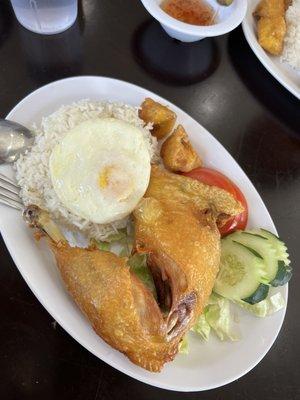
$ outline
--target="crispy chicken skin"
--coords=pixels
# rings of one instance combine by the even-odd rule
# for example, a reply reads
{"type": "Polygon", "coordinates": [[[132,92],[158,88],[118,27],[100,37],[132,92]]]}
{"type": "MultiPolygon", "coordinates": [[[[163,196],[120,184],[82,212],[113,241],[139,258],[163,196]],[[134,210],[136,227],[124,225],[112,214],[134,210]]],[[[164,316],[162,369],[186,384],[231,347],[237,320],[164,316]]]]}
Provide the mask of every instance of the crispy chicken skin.
{"type": "Polygon", "coordinates": [[[202,162],[200,158],[192,146],[190,142],[187,134],[185,130],[182,125],[178,125],[174,131],[166,140],[163,144],[161,150],[161,156],[163,160],[165,167],[171,171],[178,172],[188,172],[195,168],[202,166],[202,162]]]}
{"type": "Polygon", "coordinates": [[[160,103],[156,102],[150,98],[146,98],[141,105],[139,112],[139,117],[146,123],[153,123],[153,128],[151,132],[157,139],[161,139],[167,135],[171,132],[174,126],[176,119],[176,114],[167,107],[160,104],[160,103]]]}
{"type": "Polygon", "coordinates": [[[173,174],[157,166],[153,166],[149,186],[144,198],[134,213],[135,221],[135,248],[137,252],[148,254],[148,264],[152,273],[158,294],[159,305],[168,312],[166,319],[167,323],[168,335],[176,335],[178,331],[187,330],[194,322],[196,317],[200,315],[211,293],[219,267],[220,253],[220,237],[216,222],[218,214],[234,215],[242,211],[242,207],[233,197],[223,190],[205,185],[186,177],[173,174]]]}
{"type": "Polygon", "coordinates": [[[283,50],[283,43],[286,32],[285,12],[287,4],[286,0],[262,0],[258,5],[253,15],[258,18],[257,27],[258,40],[260,45],[268,52],[273,55],[280,55],[283,50]]]}
{"type": "Polygon", "coordinates": [[[129,268],[126,258],[122,258],[110,252],[103,251],[93,248],[79,248],[70,246],[56,224],[50,219],[48,214],[35,206],[28,206],[24,212],[24,218],[30,227],[37,228],[41,235],[45,235],[54,254],[65,286],[79,307],[89,320],[97,334],[110,345],[124,354],[134,363],[153,372],[159,372],[166,362],[173,360],[178,351],[179,344],[184,332],[172,337],[168,336],[166,322],[156,300],[150,291],[129,268]]]}
{"type": "Polygon", "coordinates": [[[216,218],[222,215],[232,216],[240,214],[244,210],[242,205],[237,201],[234,198],[231,194],[224,190],[216,187],[207,185],[196,180],[182,175],[172,173],[157,165],[153,165],[151,171],[150,183],[144,197],[153,197],[157,200],[168,203],[169,207],[180,208],[186,209],[187,206],[191,208],[196,212],[206,210],[211,210],[216,218]]]}
{"type": "Polygon", "coordinates": [[[200,315],[212,290],[219,266],[220,254],[220,239],[218,230],[215,223],[210,217],[200,213],[197,217],[190,208],[187,213],[182,209],[174,209],[167,204],[148,197],[135,212],[136,224],[136,238],[135,245],[137,252],[148,253],[148,265],[151,270],[158,293],[158,299],[160,307],[168,311],[167,322],[169,336],[176,333],[182,326],[186,332],[194,322],[196,317],[200,315]]]}
{"type": "Polygon", "coordinates": [[[88,318],[97,334],[114,348],[122,352],[134,363],[153,372],[160,371],[165,362],[171,361],[176,355],[181,337],[177,337],[172,342],[166,339],[165,325],[160,309],[152,294],[130,270],[126,263],[126,259],[118,257],[112,253],[91,249],[72,248],[66,243],[56,244],[52,241],[51,245],[63,280],[68,290],[80,308],[88,318]]]}

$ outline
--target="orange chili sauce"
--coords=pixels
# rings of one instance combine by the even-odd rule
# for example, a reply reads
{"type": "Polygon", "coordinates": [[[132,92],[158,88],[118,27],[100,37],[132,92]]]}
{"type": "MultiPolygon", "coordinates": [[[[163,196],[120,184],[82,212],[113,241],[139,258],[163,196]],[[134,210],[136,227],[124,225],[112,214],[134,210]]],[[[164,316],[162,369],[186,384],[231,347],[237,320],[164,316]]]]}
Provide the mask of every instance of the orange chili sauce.
{"type": "Polygon", "coordinates": [[[214,11],[212,7],[203,0],[164,0],[161,5],[161,7],[167,14],[176,19],[183,22],[194,25],[212,25],[214,22],[214,11]]]}

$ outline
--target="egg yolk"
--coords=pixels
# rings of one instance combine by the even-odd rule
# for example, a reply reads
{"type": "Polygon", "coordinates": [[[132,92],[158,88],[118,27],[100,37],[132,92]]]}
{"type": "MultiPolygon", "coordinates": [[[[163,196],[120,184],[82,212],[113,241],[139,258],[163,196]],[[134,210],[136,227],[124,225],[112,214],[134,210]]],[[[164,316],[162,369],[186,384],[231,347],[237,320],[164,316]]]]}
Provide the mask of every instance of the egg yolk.
{"type": "Polygon", "coordinates": [[[134,189],[133,184],[132,178],[128,174],[124,174],[121,168],[114,165],[109,165],[111,166],[106,166],[100,171],[98,179],[98,185],[101,190],[109,190],[112,196],[119,201],[123,201],[127,199],[130,195],[134,189]]]}
{"type": "Polygon", "coordinates": [[[107,166],[100,172],[98,180],[98,184],[101,190],[107,187],[109,182],[109,177],[110,171],[112,167],[111,166],[107,166]]]}

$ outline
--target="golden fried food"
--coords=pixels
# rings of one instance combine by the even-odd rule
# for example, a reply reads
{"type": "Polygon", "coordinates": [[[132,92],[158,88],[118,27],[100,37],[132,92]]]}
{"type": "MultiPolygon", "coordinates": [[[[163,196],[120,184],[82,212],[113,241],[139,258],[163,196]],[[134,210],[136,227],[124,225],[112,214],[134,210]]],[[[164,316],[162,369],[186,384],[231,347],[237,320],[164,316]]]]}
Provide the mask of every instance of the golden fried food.
{"type": "Polygon", "coordinates": [[[153,372],[159,372],[165,363],[172,360],[178,352],[178,348],[184,332],[179,331],[177,335],[170,337],[167,333],[167,326],[156,300],[151,292],[130,269],[127,263],[127,259],[119,257],[109,251],[101,251],[95,248],[82,248],[70,247],[58,227],[49,217],[48,213],[35,206],[28,206],[23,214],[26,221],[30,227],[38,228],[40,232],[48,237],[48,241],[55,255],[60,272],[67,289],[74,299],[79,307],[91,323],[96,333],[114,348],[122,352],[134,363],[153,372]]]}
{"type": "Polygon", "coordinates": [[[72,248],[67,243],[51,244],[64,282],[68,290],[80,308],[88,318],[97,334],[114,348],[122,352],[134,363],[153,372],[160,371],[165,362],[172,360],[176,355],[181,336],[174,337],[172,341],[167,339],[165,322],[157,303],[152,294],[136,276],[130,271],[125,258],[120,258],[112,253],[92,249],[72,248]]]}
{"type": "Polygon", "coordinates": [[[154,164],[151,169],[151,174],[149,186],[144,196],[145,198],[152,197],[162,202],[166,202],[171,206],[176,208],[181,207],[184,209],[187,207],[192,207],[196,213],[200,210],[211,210],[217,218],[221,215],[234,216],[239,214],[244,211],[243,206],[228,192],[222,189],[202,183],[197,180],[181,175],[172,173],[154,164]]]}
{"type": "Polygon", "coordinates": [[[176,114],[167,107],[162,105],[159,103],[154,101],[150,98],[146,98],[141,105],[141,109],[139,111],[139,117],[146,123],[153,123],[153,128],[151,132],[153,136],[157,137],[157,139],[161,139],[167,135],[171,132],[174,126],[176,119],[176,114]]]}
{"type": "MultiPolygon", "coordinates": [[[[59,229],[49,217],[47,213],[35,206],[28,206],[24,213],[25,219],[30,226],[37,228],[46,234],[50,245],[55,255],[60,272],[67,289],[91,323],[96,333],[111,346],[122,352],[134,363],[153,372],[159,372],[166,362],[173,360],[178,351],[180,342],[187,329],[192,313],[176,318],[173,314],[167,319],[151,292],[130,269],[126,258],[121,258],[110,252],[91,248],[82,248],[70,247],[59,229]]],[[[185,305],[187,310],[191,309],[195,301],[193,293],[185,298],[185,305]]],[[[185,290],[186,286],[183,275],[177,282],[177,286],[185,290]]]]}
{"type": "Polygon", "coordinates": [[[284,17],[280,16],[271,18],[267,17],[263,17],[259,19],[257,23],[258,39],[260,45],[268,52],[273,55],[280,55],[283,50],[283,43],[286,32],[286,23],[284,17]]]}
{"type": "Polygon", "coordinates": [[[219,267],[220,255],[220,236],[216,225],[210,216],[206,217],[204,212],[197,217],[190,209],[186,212],[171,207],[152,198],[147,198],[135,212],[136,228],[136,240],[135,244],[137,252],[148,254],[148,265],[151,270],[157,292],[159,306],[166,311],[167,335],[171,337],[185,333],[193,324],[202,311],[212,291],[219,267]]]}
{"type": "Polygon", "coordinates": [[[218,270],[220,257],[220,236],[216,223],[219,214],[234,215],[242,211],[242,207],[229,193],[215,187],[210,187],[192,179],[171,173],[157,166],[153,166],[149,186],[144,199],[134,212],[135,222],[135,248],[137,252],[148,254],[148,265],[151,269],[158,295],[158,301],[161,308],[168,311],[166,318],[169,336],[184,332],[192,325],[196,317],[200,315],[211,293],[218,270]]]}
{"type": "Polygon", "coordinates": [[[182,125],[178,125],[178,126],[171,135],[166,140],[163,144],[160,153],[166,168],[172,171],[188,172],[195,168],[202,166],[202,162],[194,149],[191,144],[185,130],[182,125]]]}
{"type": "Polygon", "coordinates": [[[284,16],[285,10],[285,0],[262,0],[258,5],[254,13],[255,17],[267,17],[271,18],[280,16],[284,16]]]}
{"type": "Polygon", "coordinates": [[[286,31],[285,12],[287,4],[287,0],[262,0],[258,5],[253,15],[258,18],[257,27],[258,41],[261,46],[267,51],[271,54],[276,55],[280,55],[283,50],[283,44],[286,31]]]}

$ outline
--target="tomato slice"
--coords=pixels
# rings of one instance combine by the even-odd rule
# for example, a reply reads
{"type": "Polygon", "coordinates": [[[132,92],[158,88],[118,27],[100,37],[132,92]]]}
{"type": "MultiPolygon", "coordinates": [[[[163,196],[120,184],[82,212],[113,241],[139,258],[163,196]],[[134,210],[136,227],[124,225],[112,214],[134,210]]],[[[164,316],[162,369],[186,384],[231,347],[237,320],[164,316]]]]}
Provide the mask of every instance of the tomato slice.
{"type": "Polygon", "coordinates": [[[187,173],[182,174],[191,178],[199,180],[201,182],[211,186],[215,186],[224,189],[230,193],[243,205],[244,209],[243,213],[229,219],[226,224],[219,228],[221,235],[224,236],[234,231],[239,229],[244,230],[246,227],[248,219],[248,207],[247,202],[243,194],[236,184],[231,181],[230,179],[220,172],[209,168],[204,168],[200,167],[202,168],[197,168],[187,173]]]}

